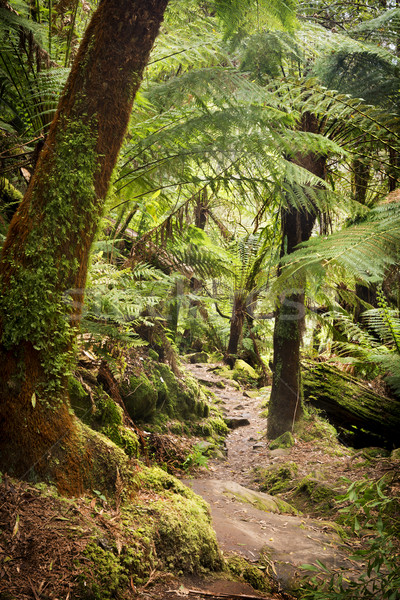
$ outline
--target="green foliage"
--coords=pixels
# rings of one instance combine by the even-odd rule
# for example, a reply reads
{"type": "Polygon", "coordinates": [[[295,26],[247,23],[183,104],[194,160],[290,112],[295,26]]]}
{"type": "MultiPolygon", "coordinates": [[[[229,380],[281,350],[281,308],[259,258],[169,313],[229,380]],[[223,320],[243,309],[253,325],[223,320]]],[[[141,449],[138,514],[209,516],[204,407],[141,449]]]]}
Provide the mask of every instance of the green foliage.
{"type": "Polygon", "coordinates": [[[191,452],[187,457],[182,465],[185,470],[189,470],[194,467],[194,468],[199,467],[207,467],[208,462],[209,458],[204,453],[205,450],[201,443],[199,443],[194,445],[191,452]]]}
{"type": "Polygon", "coordinates": [[[373,534],[353,554],[353,560],[361,561],[366,565],[365,572],[356,580],[348,580],[348,574],[344,568],[332,571],[321,562],[317,560],[317,565],[303,565],[303,569],[316,573],[313,577],[305,579],[300,590],[300,598],[310,600],[347,600],[372,599],[378,597],[383,600],[397,600],[400,586],[400,575],[398,570],[399,550],[394,534],[394,523],[399,510],[399,498],[386,495],[385,491],[386,483],[384,478],[376,482],[364,481],[354,482],[348,489],[346,494],[338,498],[340,502],[345,502],[346,506],[342,510],[351,526],[354,533],[360,535],[365,527],[373,534]]]}
{"type": "Polygon", "coordinates": [[[74,334],[70,326],[69,317],[74,317],[74,295],[82,295],[82,290],[69,290],[69,284],[80,267],[75,247],[69,247],[61,256],[54,250],[70,240],[80,239],[86,213],[96,210],[96,198],[93,185],[93,178],[96,168],[95,141],[90,125],[70,122],[59,132],[56,145],[57,149],[46,179],[32,193],[30,216],[34,224],[27,233],[23,248],[13,247],[3,261],[10,266],[13,272],[12,280],[1,297],[0,310],[3,317],[3,335],[2,342],[8,349],[28,339],[41,354],[41,359],[46,375],[46,387],[53,390],[58,389],[61,379],[68,371],[71,358],[71,344],[74,334]],[[42,200],[43,187],[46,187],[47,200],[44,206],[42,200]],[[78,215],[76,206],[78,201],[82,208],[78,215]]]}
{"type": "Polygon", "coordinates": [[[217,15],[222,21],[224,26],[227,38],[231,37],[239,32],[241,35],[260,27],[260,23],[279,26],[283,25],[289,27],[293,26],[295,21],[295,9],[296,3],[291,0],[287,2],[282,2],[279,0],[274,0],[270,2],[251,0],[213,0],[213,5],[217,15]]]}

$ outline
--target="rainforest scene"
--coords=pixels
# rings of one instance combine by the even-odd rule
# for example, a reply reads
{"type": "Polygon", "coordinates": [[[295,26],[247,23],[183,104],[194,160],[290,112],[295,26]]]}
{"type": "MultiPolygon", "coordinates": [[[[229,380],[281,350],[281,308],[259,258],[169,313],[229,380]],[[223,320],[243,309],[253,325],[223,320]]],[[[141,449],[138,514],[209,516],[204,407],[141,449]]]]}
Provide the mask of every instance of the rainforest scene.
{"type": "Polygon", "coordinates": [[[0,0],[0,600],[261,600],[400,600],[400,7],[397,0],[113,0],[0,0]]]}

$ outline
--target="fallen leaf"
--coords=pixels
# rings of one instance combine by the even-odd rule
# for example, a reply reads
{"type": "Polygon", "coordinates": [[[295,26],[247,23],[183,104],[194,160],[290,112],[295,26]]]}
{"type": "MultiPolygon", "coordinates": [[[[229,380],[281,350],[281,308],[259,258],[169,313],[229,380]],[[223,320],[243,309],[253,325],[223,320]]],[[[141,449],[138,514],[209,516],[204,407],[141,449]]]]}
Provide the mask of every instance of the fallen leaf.
{"type": "Polygon", "coordinates": [[[20,519],[19,515],[17,515],[15,524],[13,529],[12,536],[13,537],[15,537],[18,532],[19,528],[19,523],[20,519]]]}

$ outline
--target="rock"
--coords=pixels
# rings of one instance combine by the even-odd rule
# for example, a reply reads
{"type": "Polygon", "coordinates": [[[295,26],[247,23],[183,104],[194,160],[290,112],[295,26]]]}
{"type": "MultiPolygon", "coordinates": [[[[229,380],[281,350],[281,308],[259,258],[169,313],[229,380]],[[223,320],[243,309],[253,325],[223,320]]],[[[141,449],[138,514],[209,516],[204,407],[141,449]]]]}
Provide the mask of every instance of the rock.
{"type": "Polygon", "coordinates": [[[265,447],[265,444],[261,442],[255,444],[251,447],[254,449],[260,449],[265,447]]]}
{"type": "Polygon", "coordinates": [[[206,454],[204,455],[209,454],[214,450],[215,450],[215,444],[204,440],[200,440],[202,441],[197,442],[196,446],[201,453],[206,454]]]}
{"type": "Polygon", "coordinates": [[[236,406],[232,409],[235,410],[244,410],[245,407],[242,405],[240,404],[236,406]]]}
{"type": "Polygon", "coordinates": [[[198,378],[199,383],[205,386],[210,387],[214,386],[214,382],[210,380],[202,378],[198,378]]]}
{"type": "Polygon", "coordinates": [[[248,363],[238,358],[235,362],[234,368],[232,372],[232,377],[237,381],[243,381],[245,382],[249,380],[258,381],[258,376],[255,370],[248,363]]]}
{"type": "Polygon", "coordinates": [[[258,479],[260,482],[260,487],[262,491],[266,491],[273,495],[286,491],[293,486],[293,480],[295,480],[298,472],[298,467],[295,462],[291,461],[272,465],[265,468],[261,468],[258,473],[258,479]]]}
{"type": "Polygon", "coordinates": [[[192,364],[199,363],[208,363],[209,361],[209,355],[205,352],[195,352],[197,353],[185,354],[184,359],[188,362],[192,364]]]}
{"type": "Polygon", "coordinates": [[[262,511],[283,514],[296,514],[299,512],[292,506],[283,500],[276,498],[271,495],[261,492],[250,490],[234,482],[226,482],[224,494],[235,498],[240,502],[249,504],[262,511]]]}
{"type": "Polygon", "coordinates": [[[362,455],[365,459],[370,460],[376,458],[382,457],[386,457],[390,454],[389,453],[386,449],[377,447],[367,447],[362,450],[362,455]]]}
{"type": "Polygon", "coordinates": [[[250,424],[249,420],[245,417],[224,417],[224,420],[227,426],[231,429],[235,429],[244,426],[250,425],[250,424]]]}
{"type": "Polygon", "coordinates": [[[274,450],[280,448],[289,448],[293,446],[294,444],[294,440],[293,436],[290,432],[286,432],[271,442],[269,446],[270,450],[274,450]]]}
{"type": "Polygon", "coordinates": [[[270,458],[271,456],[272,460],[276,460],[280,458],[278,457],[287,456],[289,453],[290,455],[290,448],[278,448],[271,451],[270,452],[270,458]]]}
{"type": "Polygon", "coordinates": [[[226,497],[234,499],[242,503],[249,504],[256,508],[265,512],[292,514],[297,514],[298,511],[288,503],[282,500],[265,493],[248,489],[233,481],[209,480],[207,485],[212,488],[214,494],[222,494],[226,497]]]}
{"type": "Polygon", "coordinates": [[[400,460],[400,448],[397,448],[393,450],[390,456],[391,459],[396,460],[400,460]]]}
{"type": "Polygon", "coordinates": [[[307,476],[298,483],[295,493],[297,495],[302,495],[308,499],[313,504],[328,509],[333,508],[335,497],[339,494],[339,490],[330,486],[326,483],[323,483],[319,480],[313,477],[307,476]]]}

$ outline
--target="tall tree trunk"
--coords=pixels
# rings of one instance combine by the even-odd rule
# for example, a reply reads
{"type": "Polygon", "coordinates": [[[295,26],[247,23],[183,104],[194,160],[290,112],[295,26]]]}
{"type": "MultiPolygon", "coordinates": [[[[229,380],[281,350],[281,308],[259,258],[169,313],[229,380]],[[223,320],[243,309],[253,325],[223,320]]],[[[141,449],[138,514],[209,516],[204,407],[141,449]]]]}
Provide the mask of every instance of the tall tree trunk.
{"type": "MultiPolygon", "coordinates": [[[[295,421],[299,419],[302,413],[301,381],[300,364],[300,349],[304,324],[305,311],[304,302],[304,289],[297,289],[283,294],[280,305],[276,310],[273,343],[273,377],[271,395],[269,405],[267,435],[272,440],[287,431],[292,431],[295,421]]],[[[281,225],[282,235],[281,257],[293,252],[297,245],[309,239],[316,219],[316,210],[298,209],[292,206],[287,206],[282,211],[281,225]]],[[[321,178],[325,178],[326,157],[311,153],[307,155],[299,155],[293,158],[293,162],[321,178]]],[[[308,113],[303,116],[300,130],[318,133],[319,123],[315,116],[308,113]]]]}
{"type": "Polygon", "coordinates": [[[227,349],[227,353],[224,361],[233,368],[234,362],[235,362],[240,340],[242,335],[243,327],[246,315],[246,299],[247,293],[242,290],[235,291],[235,292],[232,310],[232,314],[230,324],[230,335],[227,349]]]}
{"type": "Polygon", "coordinates": [[[133,101],[166,7],[169,0],[102,0],[85,33],[28,190],[10,225],[0,261],[0,282],[3,293],[0,303],[0,468],[19,476],[51,477],[58,482],[63,491],[73,493],[93,483],[89,466],[97,457],[90,453],[79,423],[72,414],[65,386],[77,324],[80,319],[90,249],[102,210],[111,175],[128,123],[133,101]]]}

